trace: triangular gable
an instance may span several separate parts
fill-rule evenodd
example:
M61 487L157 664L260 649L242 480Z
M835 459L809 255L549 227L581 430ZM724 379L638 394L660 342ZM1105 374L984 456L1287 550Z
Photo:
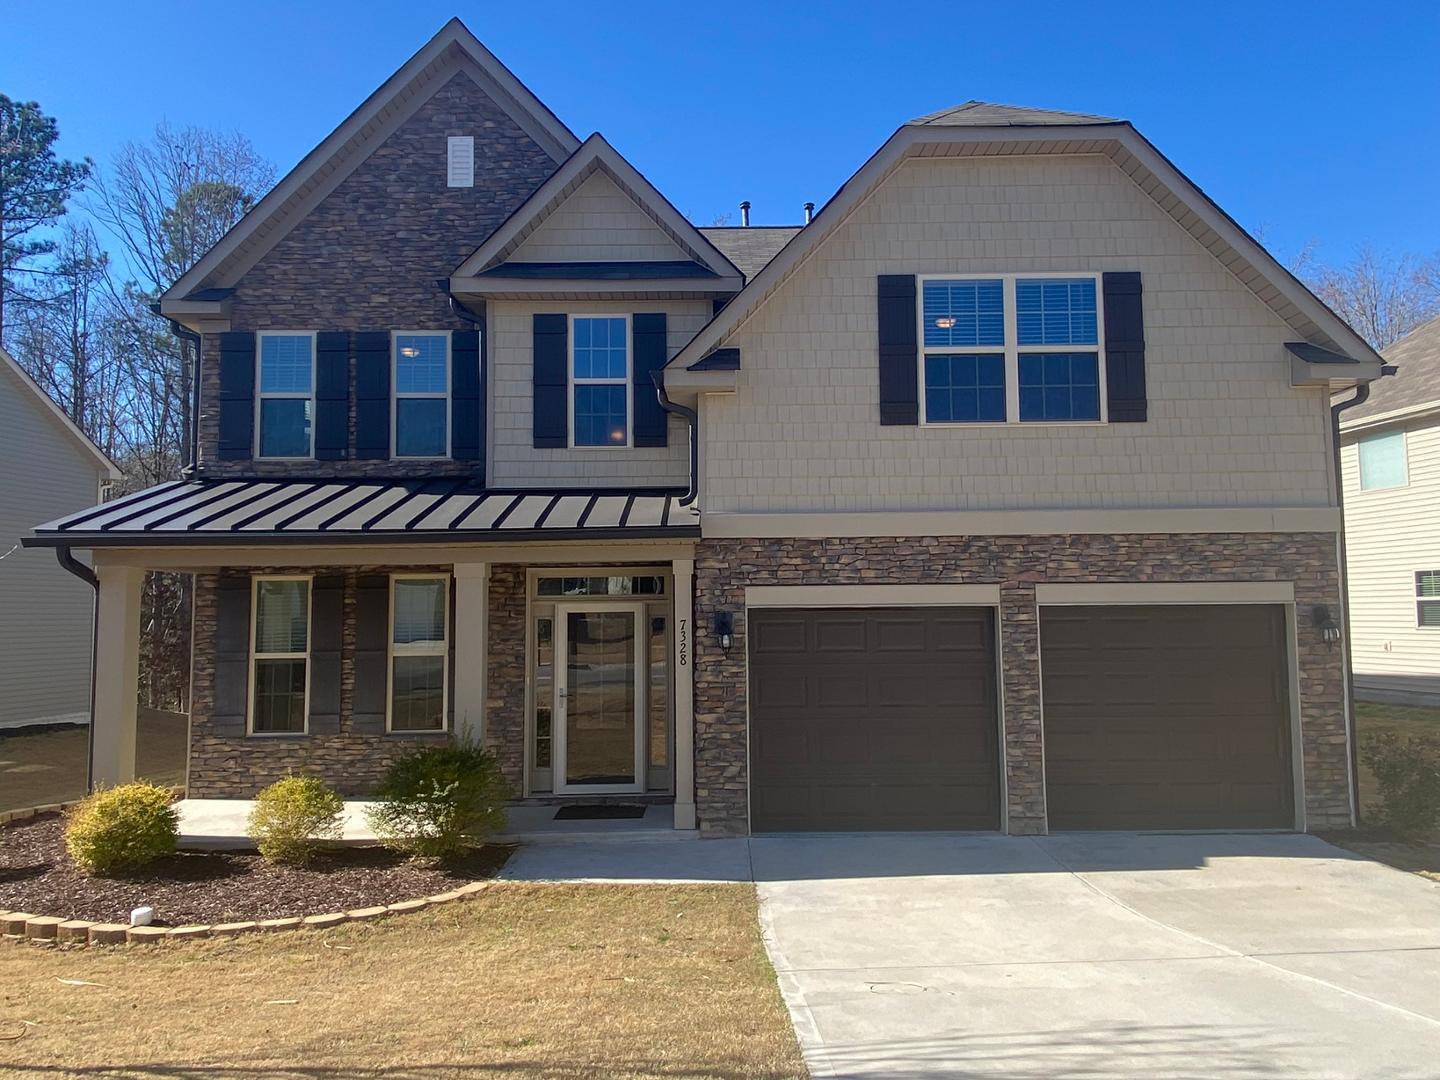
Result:
M726 341L836 230L897 167L910 157L1027 154L1104 154L1253 293L1306 340L1368 363L1382 363L1374 349L1298 280L1127 121L998 123L994 127L943 123L941 112L902 127L844 184L795 238L666 365L670 369L686 368Z
M214 247L161 296L166 315L175 304L194 303L198 291L231 286L344 180L386 139L459 72L467 74L559 165L580 146L578 138L485 47L457 17L452 19L245 215Z
M42 412L82 449L94 458L100 471L110 480L120 480L123 474L114 463L84 432L6 350L0 347L0 367L9 371L25 392L29 394L41 408Z
M733 264L682 215L668 200L597 132L586 139L577 151L500 226L452 275L452 282L463 288L463 279L470 279L511 261L538 234L557 211L586 189L597 174L624 195L635 208L653 223L657 237L663 236L673 244L679 258L692 260L732 291L738 291L744 280Z

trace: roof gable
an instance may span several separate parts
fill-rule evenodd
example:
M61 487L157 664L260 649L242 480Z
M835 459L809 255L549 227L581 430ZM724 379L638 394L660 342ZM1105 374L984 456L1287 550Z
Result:
M1394 375L1372 383L1369 397L1364 403L1346 410L1342 415L1342 429L1367 426L1440 412L1440 315L1413 330L1383 351L1385 362L1398 368Z
M8 352L0 347L0 368L9 371L26 396L34 402L37 411L47 416L52 423L61 428L70 439L95 459L99 471L111 480L120 480L122 475L118 467L82 430Z
M970 127L1123 124L1123 120L1103 116L1000 104L972 100L959 105L907 121L907 126L965 126Z
M624 191L603 168L593 170L585 180L533 228L506 261L527 263L599 261L660 261L694 259L694 253L685 249Z
M311 211L458 72L470 76L558 165L580 145L576 136L455 18L451 20L293 169L202 258L161 296L165 313L190 313L176 306L194 302L196 293L232 286Z

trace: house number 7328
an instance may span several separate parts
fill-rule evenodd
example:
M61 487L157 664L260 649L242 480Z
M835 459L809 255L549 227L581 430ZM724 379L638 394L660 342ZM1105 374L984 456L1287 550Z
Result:
M678 622L678 639L677 643L678 663L681 667L688 666L688 620L682 617Z

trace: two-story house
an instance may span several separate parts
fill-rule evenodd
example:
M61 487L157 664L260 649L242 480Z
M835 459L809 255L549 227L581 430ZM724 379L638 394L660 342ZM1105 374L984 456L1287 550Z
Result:
M697 229L598 134L580 141L458 22L452 22L353 113L162 298L161 311L203 338L196 475L39 528L33 543L94 551L100 590L96 774L113 781L133 770L134 626L140 575L147 566L196 570L191 795L244 797L293 768L363 793L399 749L460 734L493 748L520 797L540 804L615 799L672 805L675 825L712 835L788 830L1324 827L1353 821L1330 393L1377 377L1381 360L1124 120L972 103L903 124L805 227Z
M1396 376L1375 383L1364 401L1345 412L1341 424L1347 562L1355 696L1377 701L1440 706L1440 320L1437 316L1386 349L1384 358L1398 369Z

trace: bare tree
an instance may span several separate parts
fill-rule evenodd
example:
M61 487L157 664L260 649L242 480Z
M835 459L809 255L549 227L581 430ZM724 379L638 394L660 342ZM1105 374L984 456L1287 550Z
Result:
M1308 248L1296 269L1313 291L1377 350L1384 349L1419 325L1440 313L1440 258L1422 259L1412 255L1387 256L1366 244L1348 264L1338 267L1314 264L1312 251Z

